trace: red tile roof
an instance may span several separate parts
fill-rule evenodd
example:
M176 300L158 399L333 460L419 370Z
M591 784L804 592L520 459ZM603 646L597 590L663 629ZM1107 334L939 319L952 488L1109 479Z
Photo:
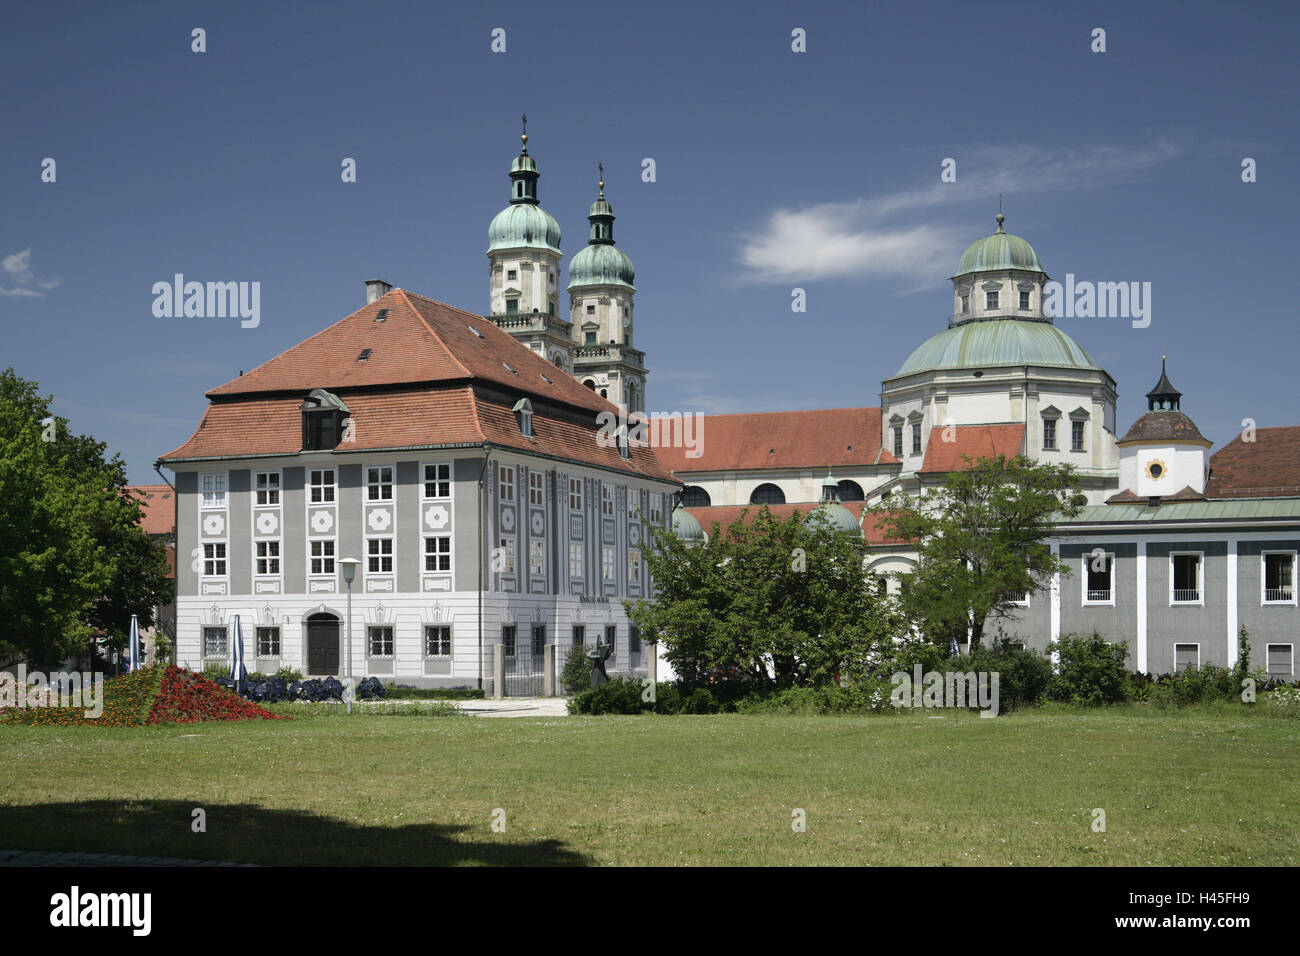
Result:
M744 514L746 524L753 523L762 505L745 505L741 506L725 506L693 507L684 509L699 521L702 529L712 537L715 521L724 530ZM887 534L883 526L884 514L870 512L863 521L864 502L841 502L859 521L868 545L903 544L903 540ZM790 503L767 506L774 517L782 521L787 520L796 510L802 516L807 516L820 502L805 503Z
M1199 501L1206 500L1206 496L1196 491L1189 485L1183 487L1179 492L1165 496L1159 496L1160 502ZM1146 503L1150 500L1146 497L1140 496L1130 489L1126 489L1110 496L1106 500L1106 504L1123 504Z
M597 440L597 414L618 409L482 317L398 288L245 374L206 393L212 401L192 437L160 460L297 454L302 448L301 403L312 389L325 388L336 395L350 408L353 440L339 445L336 454L373 450L490 443L662 480L673 480L649 448L633 443L630 459L623 459L614 446L602 447ZM522 436L512 410L515 397L527 395L534 402L533 437ZM381 309L388 310L383 322L376 321Z
M878 407L709 415L703 416L703 430L696 436L701 457L688 457L686 448L662 447L655 449L666 468L680 473L804 467L832 467L880 464L896 465L899 461L881 446L881 411Z
M1210 475L1205 495L1211 498L1238 497L1292 497L1300 495L1300 426L1257 428L1252 442L1245 442L1240 434L1210 457Z
M206 393L211 398L287 391L303 397L317 386L334 392L362 387L485 381L513 390L597 412L615 410L615 406L555 367L483 317L399 288L394 290L243 375ZM380 311L388 310L384 322L375 321ZM367 360L358 360L365 349L371 350Z
M967 465L962 459L968 455L972 460L1000 456L1012 457L1021 453L1023 449L1025 430L1024 424L1004 424L1000 425L972 425L950 426L953 430L953 441L944 441L944 434L948 428L932 428L920 473L944 473L966 469Z
M167 484L152 484L154 485L126 486L125 490L132 494L140 502L142 511L141 527L148 535L174 535L175 527L175 503L172 490Z

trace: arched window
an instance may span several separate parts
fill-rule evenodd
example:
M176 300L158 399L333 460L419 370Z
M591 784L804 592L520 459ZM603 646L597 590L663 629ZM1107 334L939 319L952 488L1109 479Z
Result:
M777 485L770 483L764 483L755 488L750 497L750 504L764 505L784 504L786 500L783 492Z
M594 391L596 387L595 381L591 379L583 380L583 384L589 389Z
M688 486L683 490L680 505L683 507L707 507L711 506L711 499L708 493L703 488L696 486Z
M839 496L841 502L856 501L863 501L865 497L863 489L857 482L845 479L838 482Z

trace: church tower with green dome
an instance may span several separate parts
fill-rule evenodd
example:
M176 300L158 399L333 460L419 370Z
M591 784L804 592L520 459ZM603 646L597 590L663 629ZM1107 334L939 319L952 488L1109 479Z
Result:
M495 216L489 225L489 246L490 304L488 316L493 322L534 351L567 372L572 372L572 343L569 325L559 314L559 287L562 253L560 249L561 232L556 220L539 204L537 183L540 176L536 162L529 152L525 115L521 150L510 167L511 191L509 205Z
M570 316L573 339L573 375L582 383L630 412L645 412L645 382L647 373L644 353L633 347L635 270L629 257L616 248L613 235L614 213L604 194L603 165L596 198L589 210L590 235L587 245L572 258L569 267Z
M1075 465L1089 503L1100 503L1117 488L1119 460L1115 420L1116 382L1043 308L1050 279L1035 249L1023 238L1006 232L1002 213L997 214L997 231L969 245L952 277L953 304L946 328L919 344L894 375L882 382L882 444L903 463L897 484L904 489L940 481L961 457L1021 453L1039 461Z

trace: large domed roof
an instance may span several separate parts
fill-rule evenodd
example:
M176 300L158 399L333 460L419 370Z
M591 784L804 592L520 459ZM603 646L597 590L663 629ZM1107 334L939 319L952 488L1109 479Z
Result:
M968 321L939 333L921 344L908 358L895 377L931 370L976 367L995 367L1025 365L1100 370L1091 356L1068 335L1050 322L1015 319L994 319L983 321Z
M569 289L582 285L621 285L634 288L635 270L630 258L611 244L596 243L587 245L574 256L569 265Z
M674 509L671 518L672 532L684 542L691 544L703 543L707 540L707 536L697 519L685 509L680 506Z
M514 248L537 248L560 252L561 232L555 219L536 203L515 203L506 207L493 218L489 227L489 252L499 249Z
M1004 232L1000 223L998 232L974 242L967 248L953 277L974 273L1007 270L1012 269L1046 273L1034 248L1021 237Z

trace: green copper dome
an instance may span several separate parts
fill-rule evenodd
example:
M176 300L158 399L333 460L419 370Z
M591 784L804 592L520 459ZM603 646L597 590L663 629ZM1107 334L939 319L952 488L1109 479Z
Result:
M807 520L814 520L825 523L835 530L861 533L857 520L849 510L837 501L824 501L810 512Z
M672 529L674 534L686 544L698 544L706 542L706 535L697 519L683 508L677 507L672 514Z
M1100 368L1088 353L1067 334L1049 322L1012 319L996 319L984 321L968 321L939 333L920 345L905 362L895 377L931 370L1030 365L1095 370Z
M537 204L519 203L506 207L493 218L489 227L489 252L509 248L538 248L560 253L561 231L555 219Z
M959 266L953 277L980 272L1003 271L1011 269L1046 273L1034 248L1021 237L1006 233L1002 227L1003 216L998 214L998 231L971 244L962 256Z
M588 244L572 258L569 267L569 289L587 285L619 285L634 290L635 269L629 257L610 244Z

